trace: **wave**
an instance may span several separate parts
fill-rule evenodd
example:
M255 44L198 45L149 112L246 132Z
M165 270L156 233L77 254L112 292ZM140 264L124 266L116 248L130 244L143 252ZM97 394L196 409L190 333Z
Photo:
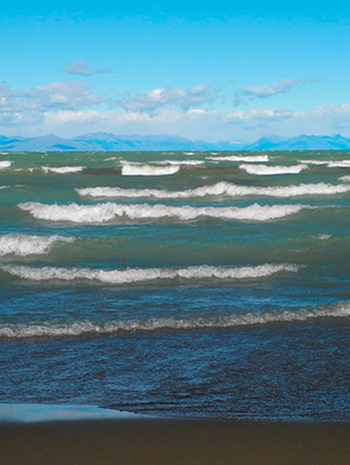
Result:
M12 161L0 161L0 169L5 169L10 167L12 163L10 162Z
M160 199L191 198L195 197L216 196L240 197L243 196L266 196L284 198L308 195L328 195L342 193L350 191L350 185L346 185L342 184L336 185L324 183L304 184L286 186L266 187L244 186L237 185L226 182L220 182L216 184L182 191L173 191L153 189L125 189L117 187L100 187L76 189L80 196L116 198L120 197L125 198L143 198L152 197Z
M279 312L250 312L219 317L183 319L167 318L140 320L116 320L103 323L88 321L80 321L63 324L44 323L38 324L9 324L0 326L0 339L23 339L44 337L46 338L109 335L124 333L130 333L166 331L178 331L227 329L239 327L262 326L271 324L304 322L321 319L344 318L350 318L350 306L347 302L330 306L322 306L297 310L287 310Z
M11 255L13 254L22 257L30 255L41 254L47 253L56 242L74 242L74 237L66 237L54 235L50 236L24 235L14 234L0 235L0 256Z
M343 176L338 179L342 181L345 182L350 182L350 176L348 175L344 176Z
M328 165L329 162L328 161L314 160L298 160L298 162L303 164L320 165Z
M194 266L183 268L161 268L114 270L97 269L87 268L62 268L45 266L41 268L15 265L2 265L0 269L10 274L26 280L39 281L57 280L62 281L70 281L79 280L94 281L106 284L124 284L163 280L176 280L197 281L205 279L224 280L231 280L254 279L265 277L281 272L298 272L299 266L288 264L263 264L265 265L240 267L218 267L206 265L200 266Z
M55 173L59 174L74 173L83 171L86 168L83 166L72 166L54 167L50 167L42 166L41 169L46 173L52 172Z
M179 165L169 166L158 166L150 165L144 164L146 165L124 164L121 170L121 174L125 176L155 176L168 175L172 175L179 171L180 167Z
M192 166L201 165L205 163L205 161L201 160L163 160L161 161L151 162L157 165L167 165L178 166L185 165Z
M118 204L109 202L90 205L84 205L73 203L66 205L51 204L50 205L32 202L18 204L18 207L24 211L29 211L34 218L51 221L66 221L76 223L102 223L125 217L131 220L169 219L176 219L185 221L194 220L201 217L247 221L268 221L278 219L292 214L297 213L303 209L312 207L308 205L294 204L263 206L257 204L253 204L247 207L204 207L156 205L144 204Z
M329 162L327 166L330 168L340 168L344 167L346 168L350 168L350 160L343 160L341 161L337 161Z
M192 152L184 151L183 154L187 155L191 155L189 156L194 155L194 152Z
M270 175L293 174L297 174L309 167L305 164L301 164L289 166L282 166L274 165L276 166L258 165L250 165L242 164L238 167L245 171L249 174L258 175Z
M257 162L266 162L270 161L268 155L260 155L256 156L234 156L214 157L205 157L209 160L218 161L225 161L244 162L252 163Z

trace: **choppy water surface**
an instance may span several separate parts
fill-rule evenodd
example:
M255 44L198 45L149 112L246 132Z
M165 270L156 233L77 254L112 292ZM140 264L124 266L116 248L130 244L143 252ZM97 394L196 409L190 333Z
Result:
M206 416L226 418L301 420L350 420L349 324L350 320L350 271L349 246L350 152L250 152L6 153L0 154L0 364L1 402L16 402L90 404L134 412L170 416Z

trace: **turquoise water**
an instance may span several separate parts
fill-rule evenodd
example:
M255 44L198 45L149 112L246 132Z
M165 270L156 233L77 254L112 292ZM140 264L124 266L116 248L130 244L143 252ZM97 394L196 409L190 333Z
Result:
M90 404L135 412L171 416L207 416L255 419L349 419L349 302L350 152L198 152L0 153L0 365L1 402L67 403Z

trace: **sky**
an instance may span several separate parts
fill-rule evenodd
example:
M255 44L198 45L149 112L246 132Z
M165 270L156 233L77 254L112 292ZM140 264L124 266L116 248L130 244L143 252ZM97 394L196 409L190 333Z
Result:
M289 137L305 134L329 135L340 134L350 137L350 5L336 0L323 5L315 1L295 1L283 4L279 1L205 1L200 2L159 0L125 2L65 0L48 2L38 1L32 5L28 2L15 0L0 7L0 135L40 136L51 133L64 137L71 137L90 132L149 135L163 134L178 135L191 139L243 141L248 142L270 135Z

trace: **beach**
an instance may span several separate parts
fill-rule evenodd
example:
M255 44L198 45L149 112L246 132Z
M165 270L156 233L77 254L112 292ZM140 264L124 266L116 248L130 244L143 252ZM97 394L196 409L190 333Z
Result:
M114 464L133 465L178 465L182 464L195 465L233 464L242 465L348 465L350 461L350 424L337 422L327 423L295 423L241 422L218 420L188 420L137 419L133 420L106 420L27 423L0 423L0 439L1 463L5 465L110 465Z

